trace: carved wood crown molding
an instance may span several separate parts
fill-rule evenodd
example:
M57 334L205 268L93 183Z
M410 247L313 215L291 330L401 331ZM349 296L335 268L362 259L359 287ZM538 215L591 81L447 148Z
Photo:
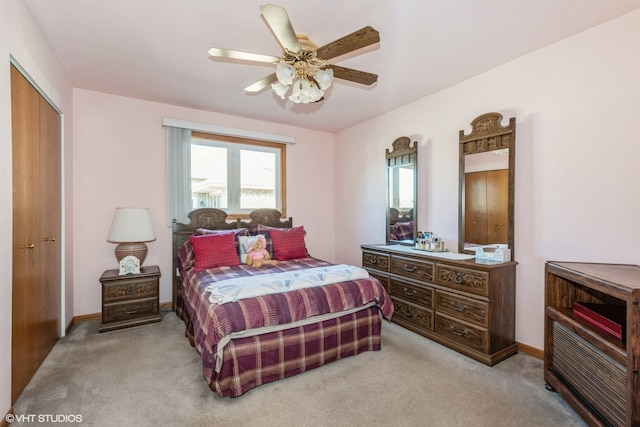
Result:
M508 123L505 127L501 124L503 117L500 113L490 112L479 116L471 122L472 130L469 135L465 135L464 130L460 130L459 135L459 140L463 154L469 154L509 148L512 144L515 133L515 118L510 118Z
M416 153L417 149L417 142L415 141L412 142L410 138L405 136L397 138L392 144L392 149L386 149L386 158L397 157L410 154Z

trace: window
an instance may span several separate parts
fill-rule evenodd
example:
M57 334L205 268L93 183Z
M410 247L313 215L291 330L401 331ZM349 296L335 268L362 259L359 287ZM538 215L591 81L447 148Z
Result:
M286 155L285 144L265 142L241 138L215 135L197 132L192 132L191 147L191 189L193 209L206 207L222 209L231 215L242 215L259 208L276 208L285 215L285 161Z

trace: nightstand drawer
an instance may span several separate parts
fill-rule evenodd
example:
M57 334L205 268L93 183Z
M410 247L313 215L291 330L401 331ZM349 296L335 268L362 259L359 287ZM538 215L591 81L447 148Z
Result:
M159 314L159 307L157 298L148 298L129 302L110 304L105 304L103 308L102 317L102 322L105 323L142 318L146 316L155 316Z
M105 284L103 287L103 300L104 304L120 301L154 297L158 295L158 282L157 278L148 278L142 280L138 278L111 284Z

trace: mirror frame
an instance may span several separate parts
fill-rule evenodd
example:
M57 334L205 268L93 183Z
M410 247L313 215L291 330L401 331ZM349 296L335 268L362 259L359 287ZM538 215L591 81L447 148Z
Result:
M465 159L467 155L505 149L509 149L508 162L508 218L507 243L511 253L512 261L514 258L514 238L515 230L514 223L515 189L515 145L516 136L515 117L510 118L507 126L502 126L503 115L495 112L491 112L479 116L471 122L472 132L466 136L463 129L459 131L459 209L458 252L463 253L474 253L464 249L465 237Z
M392 149L386 149L386 156L385 160L387 185L386 186L386 244L398 244L413 245L415 241L417 232L417 192L418 156L417 141L412 141L409 137L403 136L396 138L392 144ZM411 220L413 221L413 235L411 241L404 240L404 241L391 240L391 217L390 213L391 207L391 202L389 199L389 188L390 180L389 180L391 168L411 164L414 166L413 187L413 212Z

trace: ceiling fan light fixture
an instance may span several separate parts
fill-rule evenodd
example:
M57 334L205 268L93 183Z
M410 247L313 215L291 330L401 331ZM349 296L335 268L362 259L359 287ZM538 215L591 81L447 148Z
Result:
M333 79L333 70L331 69L326 70L322 69L318 69L315 73L314 78L318 84L319 88L323 91L328 89L332 83Z
M253 93L261 91L270 85L274 91L281 99L285 99L286 93L293 86L289 99L296 103L307 103L322 100L325 91L330 87L334 78L346 80L370 86L377 81L378 75L328 64L327 61L376 43L380 41L379 33L374 28L367 26L319 48L306 34L296 34L285 9L271 4L260 5L260 10L269 28L283 49L282 56L279 57L212 47L208 52L211 59L222 58L267 63L276 65L276 72L265 77L244 88L246 92Z
M289 85L285 84L284 84L280 81L277 82L272 84L271 86L274 91L281 99L285 99L285 96L290 87Z
M300 79L295 80L292 86L292 92L289 99L295 103L303 103L305 104L310 102L310 85L308 80L300 78Z
M296 71L294 67L290 64L284 61L280 61L277 65L276 70L276 76L279 82L284 85L291 85L296 77Z
M333 69L327 70L320 68L324 64L315 58L315 52L300 51L297 56L291 58L287 57L280 58L276 68L276 77L278 81L272 84L271 86L275 93L283 100L287 91L291 88L291 94L288 99L295 103L303 103L305 104L318 101L324 96L324 91L329 88L333 80Z
M324 95L324 91L320 89L312 82L311 82L309 91L311 100L313 102L315 102L321 99Z

